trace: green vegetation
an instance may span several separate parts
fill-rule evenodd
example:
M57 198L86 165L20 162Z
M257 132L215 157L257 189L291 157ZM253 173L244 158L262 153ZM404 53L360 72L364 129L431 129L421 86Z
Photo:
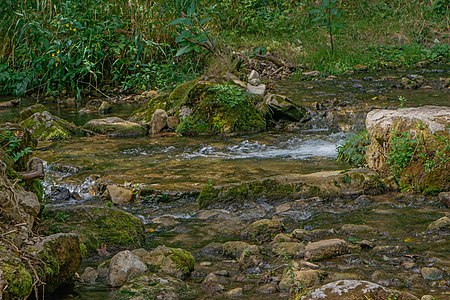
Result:
M366 167L366 160L365 155L366 149L370 142L367 135L367 131L363 131L358 133L353 134L346 139L342 145L339 145L337 149L338 153L337 160L348 163L352 166L359 167Z
M421 61L445 61L449 59L448 27L449 21L449 5L447 0L423 1L379 0L347 1L327 0L317 1L247 0L243 1L225 0L124 1L114 0L86 0L81 3L67 0L31 1L4 0L0 4L0 12L3 17L0 24L0 94L22 95L27 94L70 95L79 97L98 90L112 92L116 87L128 92L155 89L168 89L205 71L208 64L225 68L236 68L235 56L246 58L270 52L302 68L315 69L333 74L342 73L362 65L368 68L387 68L413 65ZM382 29L377 24L384 24Z

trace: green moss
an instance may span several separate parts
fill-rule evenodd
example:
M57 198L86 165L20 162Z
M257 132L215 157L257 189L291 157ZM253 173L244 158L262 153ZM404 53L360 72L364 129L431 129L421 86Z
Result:
M28 297L32 291L33 285L33 279L30 273L25 269L24 265L20 262L17 261L13 263L2 262L1 269L3 273L2 276L2 280L6 281L7 285L6 289L3 291L7 295L5 299L24 299Z
M47 111L47 109L44 105L40 104L36 104L22 110L20 113L20 118L22 121L30 117L34 114L37 113L41 113L45 111Z
M67 121L60 118L54 116L47 112L41 113L36 113L31 116L23 121L22 121L21 125L25 128L29 129L32 133L35 138L40 141L57 140L62 140L67 139L78 133L79 133L79 129L73 124Z
M176 266L178 270L180 270L185 276L194 270L195 260L195 259L191 253L183 249L177 248L170 248L172 253L168 256L172 259Z
M181 84L176 87L173 92L169 95L168 100L167 110L169 110L175 108L179 108L183 106L184 105L189 104L189 99L192 98L192 91L196 85L199 80L197 79L195 80L189 81Z
M143 107L133 112L130 118L130 120L134 122L145 123L150 123L152 116L157 109L160 109L167 110L167 106L169 95L165 94L154 98L150 99L145 107Z

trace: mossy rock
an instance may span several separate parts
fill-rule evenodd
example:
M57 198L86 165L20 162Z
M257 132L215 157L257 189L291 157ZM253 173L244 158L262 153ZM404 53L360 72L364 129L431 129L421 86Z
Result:
M133 122L127 121L117 117L107 117L109 118L97 119L91 120L83 126L84 129L99 134L105 134L111 137L140 137L146 135L147 131L144 127L139 124Z
M164 94L156 97L149 100L146 106L141 108L134 111L129 119L130 121L135 122L142 124L149 124L151 121L152 117L154 113L157 109L161 109L166 110L169 96L168 94Z
M190 274L194 270L195 260L193 256L190 252L180 248L172 248L161 245L145 255L141 256L141 259L148 265L150 270L167 274L178 277L179 278L183 278Z
M33 114L38 113L42 113L45 111L47 111L47 109L44 105L40 104L36 104L29 107L23 109L20 113L20 118L22 121L25 120L33 115Z
M201 209L212 207L222 207L225 203L252 201L263 198L269 201L274 201L296 197L316 197L330 198L342 195L348 196L366 194L377 194L385 191L385 186L377 172L366 169L357 169L344 172L334 171L319 172L305 175L279 176L258 180L223 186L214 186L210 184L205 185L198 196L198 204Z
M12 253L8 253L4 251L0 251L2 257L0 260L0 288L0 299L27 299L31 293L33 289L33 278L30 271L26 269L25 265L21 261L18 257L15 257Z
M74 206L70 207L62 207L46 208L43 213L43 217L47 226L45 232L49 234L59 232L74 232L80 237L80 241L85 245L88 253L96 253L96 249L98 249L104 244L109 249L120 250L128 248L136 248L142 245L144 238L144 227L142 221L136 217L126 212L119 209L96 206Z
M58 117L54 116L47 111L34 113L33 115L22 121L20 125L29 130L36 139L40 141L61 140L68 139L81 132L78 127L71 123Z
M226 83L221 84L199 81L195 85L189 92L187 101L184 104L192 110L191 114L187 116L180 116L181 121L177 128L177 132L184 135L212 134L216 133L255 132L265 130L266 126L265 120L254 104L254 98L238 86Z

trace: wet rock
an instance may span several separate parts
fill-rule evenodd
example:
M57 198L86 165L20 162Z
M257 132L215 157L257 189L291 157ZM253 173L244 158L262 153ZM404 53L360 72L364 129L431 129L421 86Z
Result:
M73 124L69 122L58 117L54 116L47 111L42 112L37 112L21 122L20 125L27 129L31 131L32 135L39 141L62 140L67 139L75 135L80 132L79 128Z
M102 114L107 114L111 113L112 109L112 105L107 101L103 101L100 106L98 110L99 113Z
M320 229L310 230L298 229L294 229L291 234L292 237L300 241L311 241L324 238L325 237L327 237L331 235L335 235L337 233L332 229Z
M314 290L301 298L303 300L325 299L332 300L355 299L388 299L394 297L399 300L418 300L418 298L408 293L391 290L372 282L356 280L340 280L338 281L332 282Z
M69 189L59 186L51 192L49 196L48 196L51 201L62 202L64 202L70 200L71 196Z
M202 283L202 289L204 289L207 293L212 294L217 294L221 292L225 289L223 285L218 282L219 281L218 276L212 273L211 273L209 274L208 274Z
M259 265L263 263L264 259L264 258L262 254L261 248L255 245L251 245L251 246L245 249L241 254L239 258L239 266L240 268L245 270L246 269L258 267Z
M20 118L22 121L30 117L36 113L42 113L45 111L47 111L47 109L44 105L40 104L37 104L30 106L21 110L20 113Z
M348 246L347 242L341 239L330 239L328 240L324 240L316 242L310 243L305 247L305 258L311 260L316 261L334 257L348 253Z
M272 251L275 255L283 257L298 258L304 257L305 253L305 247L303 244L296 242L283 242L279 243L273 244Z
M180 223L174 216L170 215L162 215L164 216L157 217L151 220L152 224L156 224L160 227L172 227L177 225Z
M246 87L248 93L253 94L260 96L262 96L265 94L266 90L266 85L264 84L260 84L255 86L249 83L248 83Z
M243 289L241 288L236 288L231 290L230 290L224 293L224 296L228 298L239 298L243 296Z
M150 123L150 132L151 134L155 134L159 133L168 126L168 116L166 111L161 109L157 109L153 114Z
M82 281L86 284L91 285L95 284L96 281L99 276L99 275L98 271L91 267L86 267L81 277Z
M115 249L120 249L132 247L135 248L140 246L144 240L144 227L142 221L138 218L122 210L107 207L84 205L71 206L47 207L43 214L43 218L51 222L47 231L57 230L61 232L74 232L78 234L82 243L86 245L88 253L97 253L97 249L104 247Z
M427 226L427 230L430 231L450 231L450 218L446 216L443 217L433 222Z
M130 281L133 277L137 277L147 271L147 266L142 262L140 258L132 253L128 249L117 254L111 259L110 266L107 279L107 284L112 287L119 287L125 284Z
M279 233L283 232L283 226L280 221L266 219L262 219L254 222L247 227L241 234L245 239L256 241L260 243L269 242Z
M282 291L289 291L293 288L300 286L306 288L310 288L316 286L320 284L320 271L316 270L291 270L289 269L285 271L278 288Z
M437 268L433 267L424 267L420 270L422 277L426 280L428 280L433 281L442 279L444 276L444 272L441 270Z
M284 96L272 94L268 94L264 101L265 105L266 105L269 112L269 117L275 121L280 121L282 120L296 122L302 122L308 120L310 116L306 109L295 104L288 98Z
M138 137L146 135L146 129L142 126L136 123L130 121L126 121L120 118L116 117L107 117L109 118L89 120L83 127L84 129L99 134L105 134L111 137Z
M251 246L251 245L245 242L239 241L230 241L223 244L223 254L232 258L239 258L244 251Z
M201 257L209 258L211 259L212 258L216 259L219 257L221 257L224 252L224 246L222 245L224 244L212 242L214 243L211 243L202 248L198 253Z
M111 200L114 204L121 205L129 204L133 199L134 195L132 190L115 185L107 185L107 190L111 198Z
M20 103L20 99L15 99L13 100L12 100L4 102L0 102L0 110L12 107L18 106Z
M406 246L402 245L381 245L383 246L378 246L374 247L372 251L377 254L381 254L394 255L396 256L405 254L408 250L408 249Z
M404 89L417 89L423 86L425 82L425 81L424 77L419 75L407 75L409 76L402 77L401 80L400 87Z
M442 192L438 194L438 197L441 203L443 204L448 208L450 208L450 192Z
M179 278L183 278L190 274L194 270L195 260L192 254L184 249L178 248L171 248L161 245L142 258L142 259L152 270L156 270L163 273Z

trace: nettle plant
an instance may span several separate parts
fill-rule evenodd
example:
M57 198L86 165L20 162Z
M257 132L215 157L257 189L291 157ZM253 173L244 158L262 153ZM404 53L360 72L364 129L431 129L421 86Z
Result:
M335 18L339 16L339 12L337 6L338 0L323 0L318 8L310 10L310 14L315 17L311 20L321 26L325 26L328 30L331 50L332 54L334 51L334 31L338 28L342 26L336 22Z

